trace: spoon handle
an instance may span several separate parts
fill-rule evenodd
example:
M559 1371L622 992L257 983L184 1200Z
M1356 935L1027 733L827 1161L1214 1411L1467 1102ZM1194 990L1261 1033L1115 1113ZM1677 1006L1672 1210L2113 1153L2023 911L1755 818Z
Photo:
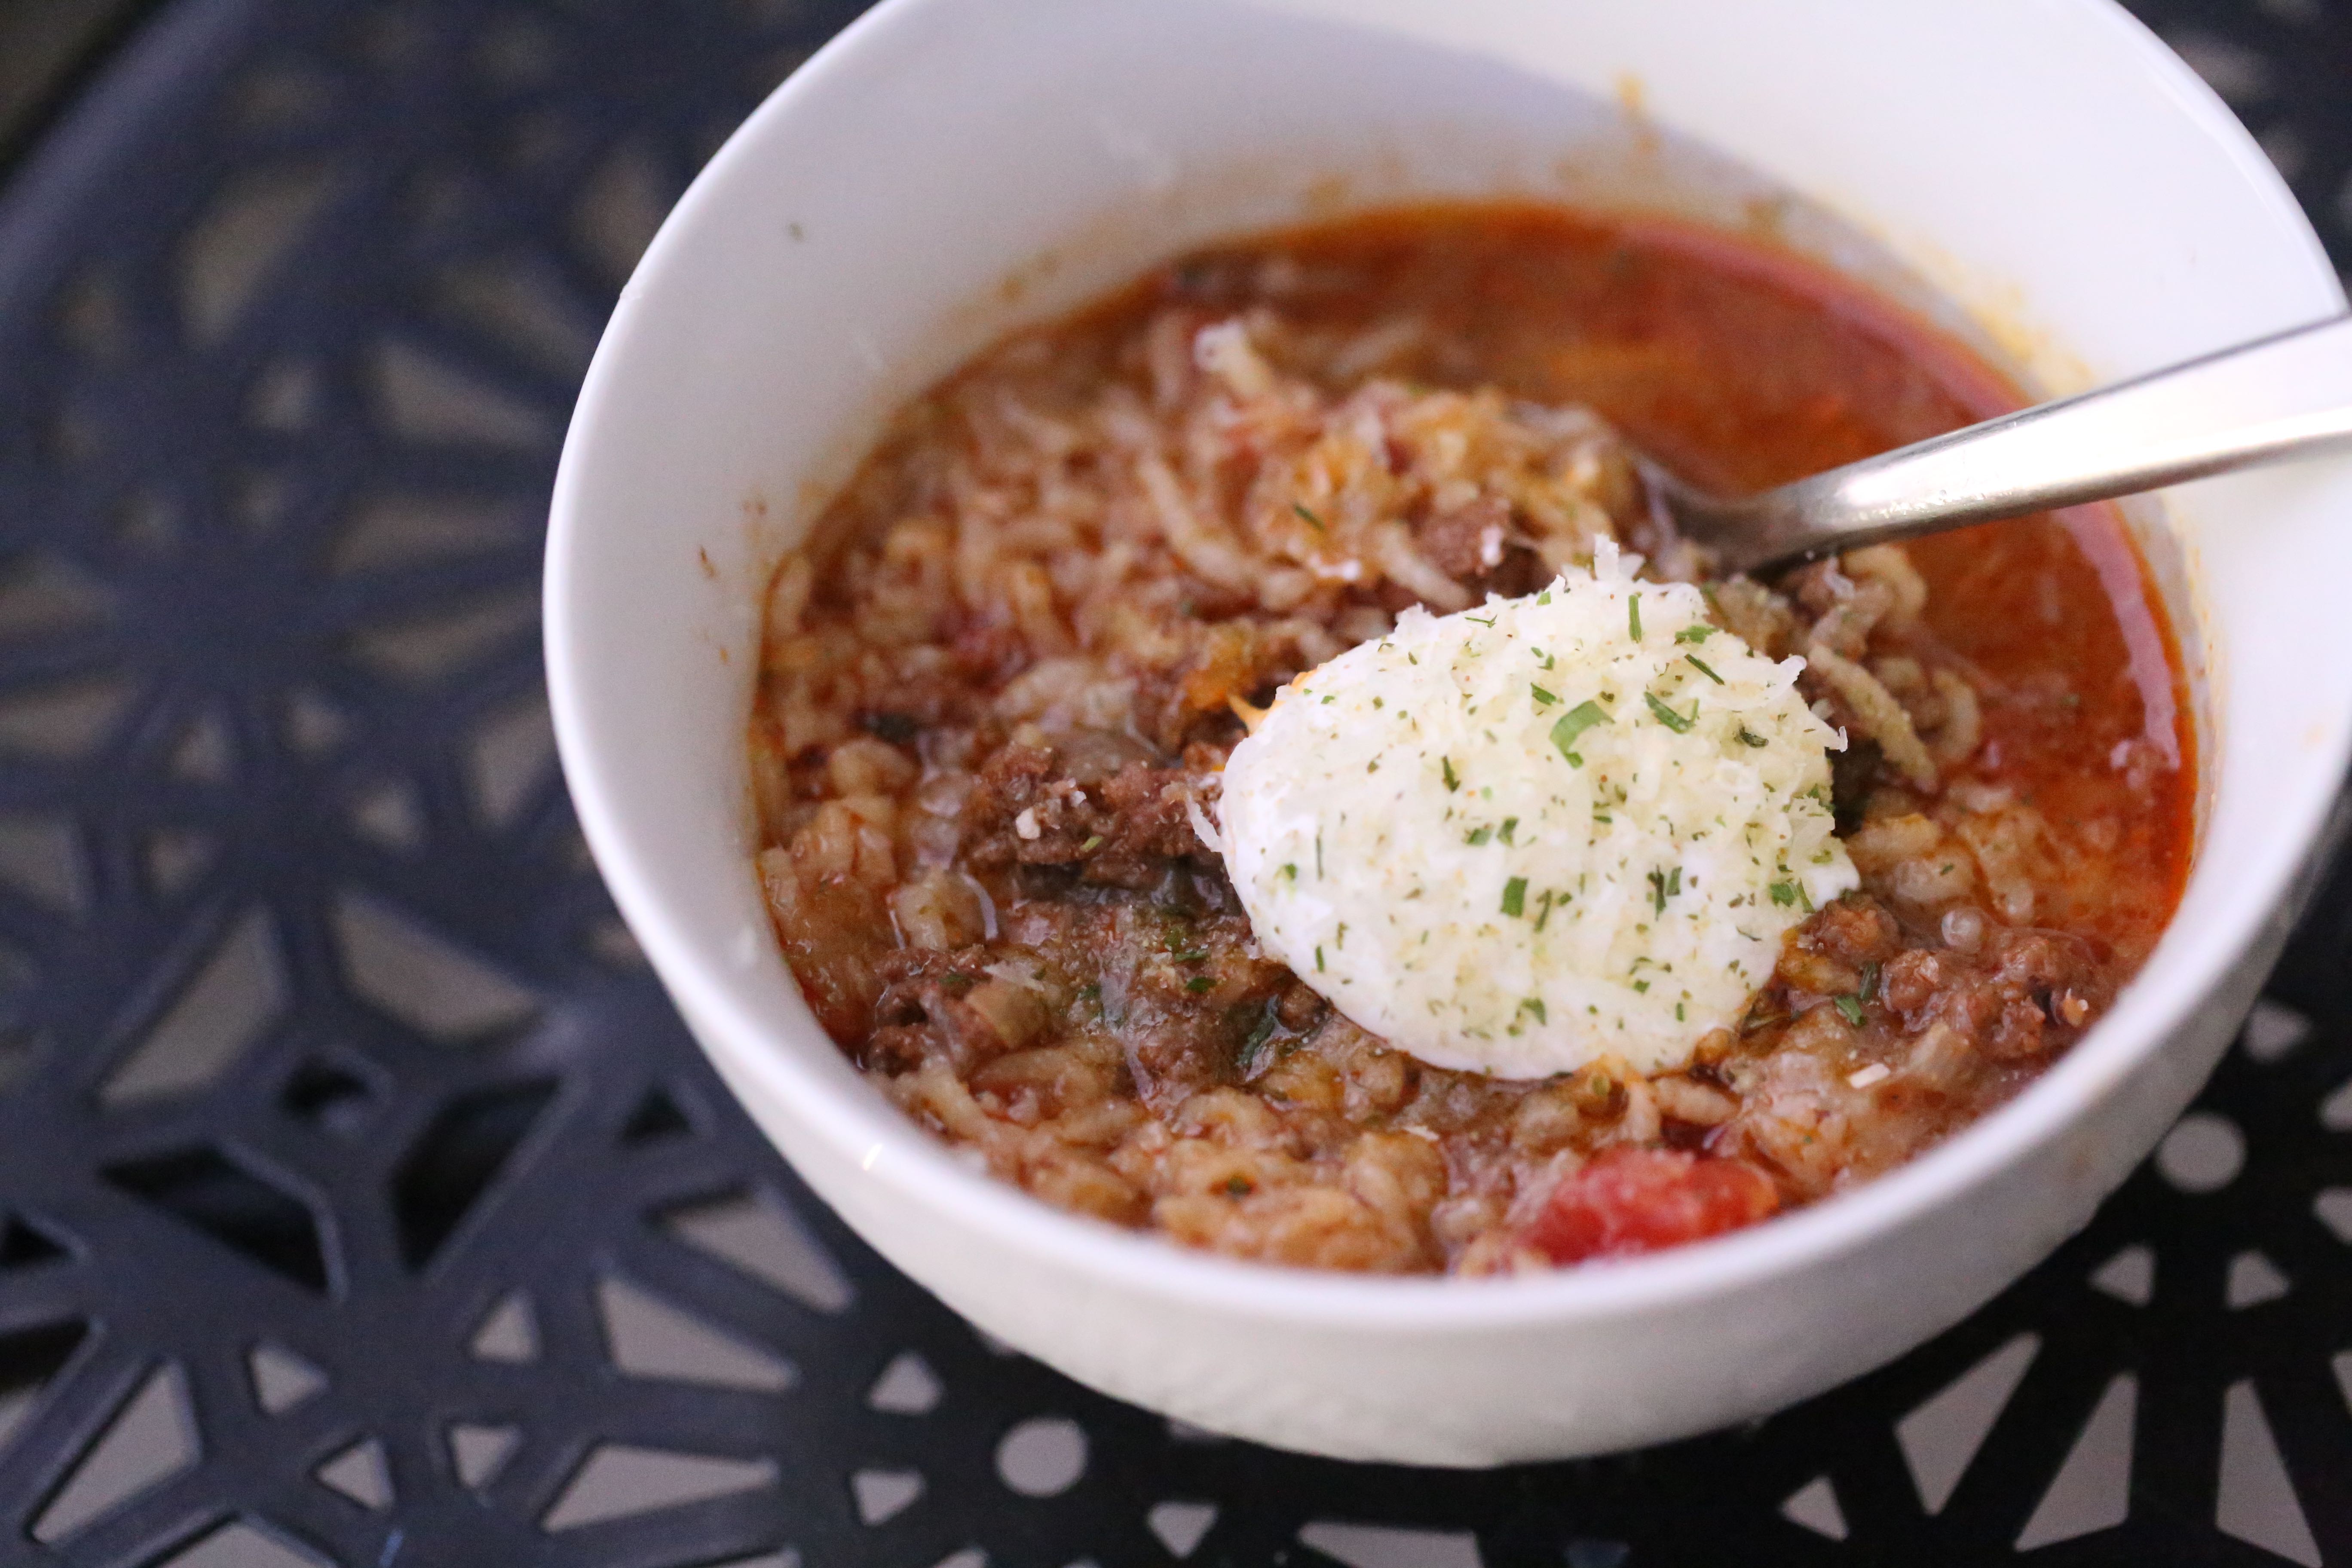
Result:
M1692 534L1723 551L1734 569L1901 538L1958 525L2126 495L2253 465L2352 448L2352 316L2338 316L2096 391L2036 406L1843 467L1725 506Z

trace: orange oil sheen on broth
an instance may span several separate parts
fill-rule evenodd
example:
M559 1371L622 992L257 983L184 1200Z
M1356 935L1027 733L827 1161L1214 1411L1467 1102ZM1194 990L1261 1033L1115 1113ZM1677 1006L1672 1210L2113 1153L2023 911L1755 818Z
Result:
M1360 322L1409 307L1433 322L1433 345L1403 367L1441 384L1492 383L1533 400L1592 405L1635 445L1698 487L1738 495L1786 482L2024 406L2014 384L1937 327L1827 268L1768 242L1674 219L1482 204L1405 209L1261 240L1328 279L1290 306L1300 315ZM2016 787L2060 824L2112 824L2114 893L2081 922L2136 963L2152 948L2184 887L2193 847L2194 736L2178 643L2137 549L2113 507L2089 506L1966 529L1907 544L1932 591L1927 617L1951 650L1982 668L2011 699L1987 703L1984 777ZM2132 741L2146 741L2165 765L2124 777L2134 759L2104 765Z

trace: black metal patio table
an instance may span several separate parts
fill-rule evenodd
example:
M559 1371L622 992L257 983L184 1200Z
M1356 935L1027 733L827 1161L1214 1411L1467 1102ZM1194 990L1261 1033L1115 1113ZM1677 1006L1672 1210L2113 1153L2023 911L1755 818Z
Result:
M1365 1568L2039 1562L2067 1564L2352 1563L2352 861L2326 881L2247 1031L2191 1113L2079 1237L1964 1324L1888 1368L1752 1427L1620 1458L1469 1474L1335 1464L1210 1438L1094 1394L986 1342L859 1245L802 1189L708 1072L605 901L553 765L539 664L536 592L546 494L571 398L617 289L671 199L745 111L859 7L824 0L78 0L109 32L43 115L0 122L0 1562L191 1568L433 1565L1347 1564ZM2352 267L2352 0L2140 0L2136 7L2231 99ZM0 93L54 81L64 0L0 0Z

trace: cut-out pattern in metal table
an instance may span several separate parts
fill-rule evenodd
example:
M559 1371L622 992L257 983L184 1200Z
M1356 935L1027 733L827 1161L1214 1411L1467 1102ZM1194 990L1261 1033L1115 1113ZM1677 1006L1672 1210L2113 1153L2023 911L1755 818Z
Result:
M1349 1564L1363 1568L1760 1563L2352 1561L2352 869L2335 872L2247 1032L2192 1113L2079 1238L1968 1322L1893 1366L1752 1428L1620 1458L1466 1474L1339 1465L1210 1439L1086 1392L984 1342L859 1246L799 1187L709 1077L604 901L552 766L535 641L539 530L564 416L605 311L667 203L759 96L856 8L817 0L173 0L0 188L0 1561L194 1568L436 1564ZM2347 260L2352 247L2352 7L2342 0L2147 1L2140 8L2244 113Z

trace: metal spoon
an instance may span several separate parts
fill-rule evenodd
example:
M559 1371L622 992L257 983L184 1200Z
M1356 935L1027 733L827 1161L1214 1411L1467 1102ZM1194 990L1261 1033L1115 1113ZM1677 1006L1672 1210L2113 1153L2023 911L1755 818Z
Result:
M1713 497L1690 488L1646 459L1640 464L1652 495L1681 537L1716 552L1722 574L1745 571L2046 509L2128 495L2231 469L2352 449L2352 316L2340 316L2093 392L2022 410L1742 499Z

